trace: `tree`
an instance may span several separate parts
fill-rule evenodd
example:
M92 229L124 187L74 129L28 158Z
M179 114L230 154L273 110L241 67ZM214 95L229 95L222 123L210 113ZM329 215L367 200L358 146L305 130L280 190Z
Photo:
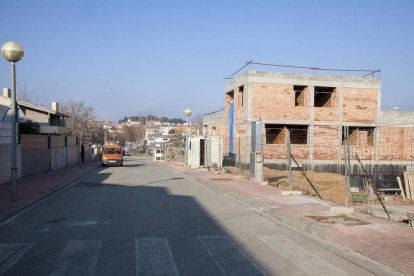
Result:
M124 140L127 141L141 141L144 139L145 131L143 127L141 126L124 126L123 128Z
M103 145L104 143L105 131L101 123L97 122L98 121L91 120L89 123L90 128L90 132L88 136L87 134L88 139L88 143L89 142L93 144L99 144Z
M174 119L170 119L169 122L175 124L184 124L186 121L182 119L178 118L172 118Z
M17 86L16 90L17 90L16 96L17 100L21 101L25 101L28 102L29 100L28 91L28 87L27 82L20 82L16 84L18 85Z
M169 119L166 117L161 117L160 120L160 122L164 123L169 122Z
M194 125L198 125L202 126L203 124L203 115L199 114L195 114L192 120L192 122Z
M61 109L62 112L70 117L66 121L66 126L71 129L73 136L79 137L82 143L93 142L94 130L96 130L92 120L93 120L94 116L94 108L90 105L85 104L83 101L71 101L62 104Z

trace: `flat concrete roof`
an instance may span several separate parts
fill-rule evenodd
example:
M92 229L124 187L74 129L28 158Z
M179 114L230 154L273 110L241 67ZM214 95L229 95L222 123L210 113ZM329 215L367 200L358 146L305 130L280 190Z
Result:
M354 76L326 75L322 74L294 73L272 72L268 71L247 71L247 72L235 78L228 81L225 86L225 92L228 92L242 85L253 83L289 84L293 85L316 86L341 87L378 89L381 89L381 79L376 77L368 76L364 77Z

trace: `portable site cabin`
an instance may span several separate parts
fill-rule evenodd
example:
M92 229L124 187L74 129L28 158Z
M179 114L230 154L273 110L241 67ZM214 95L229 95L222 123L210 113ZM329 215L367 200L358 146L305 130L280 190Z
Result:
M215 164L217 167L221 167L222 161L222 136L207 136L209 137L201 136L192 136L188 138L187 144L188 150L188 165L194 168L203 167L210 167Z

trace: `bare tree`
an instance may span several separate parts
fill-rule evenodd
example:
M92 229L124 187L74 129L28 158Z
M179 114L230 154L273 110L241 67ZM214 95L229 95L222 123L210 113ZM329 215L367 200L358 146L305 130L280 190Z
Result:
M69 127L72 131L72 135L79 137L82 143L88 142L92 142L95 128L92 122L94 115L94 108L90 105L85 104L83 101L70 101L61 105L61 111L69 116L66 122L67 127Z
M19 100L27 102L30 100L28 94L28 87L27 82L23 81L25 82L19 82L17 83L16 94L17 100Z
M192 124L197 125L198 125L202 126L203 124L203 115L201 114L195 114L192 119L191 122L192 120Z
M142 141L144 137L145 131L143 127L141 126L125 126L124 125L123 130L125 136L125 140L128 141Z

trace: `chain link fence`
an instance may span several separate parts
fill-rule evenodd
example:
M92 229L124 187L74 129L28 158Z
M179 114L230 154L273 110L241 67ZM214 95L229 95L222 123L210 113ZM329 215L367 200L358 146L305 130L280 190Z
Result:
M165 143L164 144L165 160L167 161L184 163L185 161L185 140L183 136L182 138L178 138Z
M263 178L268 184L289 190L299 190L322 199L342 205L349 206L383 217L399 221L412 221L414 212L414 128L400 127L396 126L388 127L347 127L325 126L295 126L275 127L266 124L265 131L261 137L262 145L261 152L263 160ZM237 136L233 140L235 153L225 158L224 162L225 170L234 174L239 174L247 178L253 176L252 169L253 165L250 152L255 137Z

